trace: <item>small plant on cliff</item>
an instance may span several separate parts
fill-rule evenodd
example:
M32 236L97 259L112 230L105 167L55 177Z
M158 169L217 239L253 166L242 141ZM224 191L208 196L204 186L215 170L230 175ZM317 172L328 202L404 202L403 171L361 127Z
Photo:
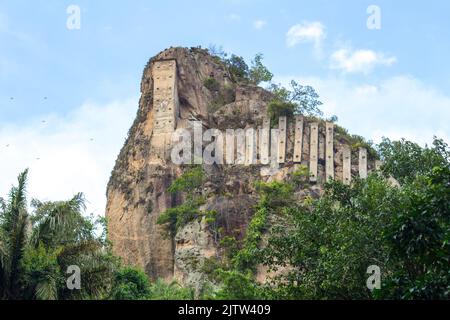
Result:
M271 82L273 75L269 70L262 62L263 58L263 54L260 53L256 54L251 63L251 67L250 68L243 57L232 54L230 55L224 51L222 47L212 45L208 49L209 53L213 55L217 61L225 66L232 77L233 81L240 83L249 83L254 85L258 85L263 82Z
M204 181L204 173L201 167L197 166L191 169L190 169L182 174L179 178L175 179L168 189L169 193L185 192L188 197L192 197L197 190L201 187Z
M170 193L175 194L179 192L183 193L186 198L184 202L181 205L170 208L160 215L157 221L158 224L165 225L171 237L175 236L176 232L185 225L203 215L199 210L199 207L205 203L204 199L201 195L199 189L202 185L204 181L204 174L202 168L198 166L186 171L186 172L178 178L174 180L168 189Z
M213 77L208 77L210 78L205 79L203 83L204 86L209 90L213 92L219 92L220 88L220 85L218 81Z
M213 299L259 299L264 298L264 287L258 284L255 278L256 268L258 264L262 262L261 250L262 235L268 231L269 225L269 216L275 214L281 214L293 201L293 187L289 184L278 182L267 183L259 182L255 186L260 196L260 200L256 207L256 211L249 224L247 229L245 238L240 242L233 238L229 237L224 237L221 242L224 247L224 252L228 255L221 260L208 260L205 269L213 279L220 284L220 289L212 294Z

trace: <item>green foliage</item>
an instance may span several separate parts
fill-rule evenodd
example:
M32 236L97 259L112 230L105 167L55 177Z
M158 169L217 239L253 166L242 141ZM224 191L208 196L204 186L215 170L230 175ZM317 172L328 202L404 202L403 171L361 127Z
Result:
M196 189L202 186L204 179L204 175L203 170L200 166L196 166L182 174L179 178L175 179L171 185L167 190L171 193L184 192L190 195L194 193Z
M216 62L225 66L231 76L232 80L237 83L248 83L258 85L263 82L267 82L272 81L273 75L263 63L263 54L260 53L256 54L251 63L251 67L250 68L243 57L232 54L230 55L224 51L222 47L211 45L208 50L216 59ZM207 79L204 84L210 91L219 91L213 80Z
M296 299L370 299L370 292L365 287L367 267L374 264L381 264L386 261L378 225L384 220L385 210L390 207L394 190L390 188L384 180L372 175L367 181L358 181L352 186L346 186L338 182L332 182L327 187L325 196L319 200L315 200L309 205L295 204L286 209L284 223L274 226L266 248L262 254L264 263L271 271L277 271L281 268L289 266L287 270L274 279L276 290L270 293L273 297Z
M27 285L27 291L26 295L31 298L39 300L54 300L58 299L58 290L63 284L65 279L58 263L58 256L62 250L60 249L46 248L42 242L36 247L32 246L28 246L25 252L23 264L23 280Z
M165 225L171 236L173 237L179 229L198 218L202 217L202 214L198 208L205 203L204 199L201 197L197 197L195 198L189 199L182 204L168 209L159 216L157 220L157 224Z
M198 218L203 216L204 213L200 212L199 207L206 202L200 194L199 189L202 185L204 181L204 174L203 169L199 166L197 166L184 172L179 178L175 179L168 189L169 192L174 193L181 192L185 194L186 200L180 205L168 209L159 216L156 223L166 226L170 236L174 237L178 230L190 222Z
M244 83L249 81L249 68L243 57L232 54L230 58L225 60L225 63L231 75L233 80L238 83L243 82L245 82Z
M450 299L450 293L450 168L448 161L445 166L433 168L431 172L417 178L410 184L405 185L403 193L404 198L403 205L394 212L391 222L386 231L386 237L392 251L391 259L394 267L379 297L394 299Z
M18 187L12 187L7 204L3 202L1 206L0 219L0 292L3 299L101 299L109 289L112 277L112 270L118 261L111 255L104 238L99 238L95 235L96 223L90 218L83 216L84 204L84 198L82 194L77 195L69 201L49 202L32 201L33 213L30 217L27 212L26 194L26 171L19 176ZM69 265L77 265L83 270L82 279L82 289L71 291L67 289L65 281L67 277L65 273ZM26 236L31 233L31 237Z
M309 183L310 172L309 171L308 166L302 165L297 169L297 170L292 173L291 178L292 183L294 187L298 188L302 188L306 187Z
M257 85L261 83L262 82L268 82L272 80L273 76L273 75L262 62L263 58L263 54L259 53L253 59L251 68L249 72L249 78L251 83Z
M293 112L295 114L302 114L312 116L322 116L323 114L319 107L323 104L319 99L319 96L314 89L310 86L304 86L297 83L296 81L292 80L290 84L290 89L285 88L280 85L272 84L270 88L271 92L275 97L274 102L282 102L294 105Z
M150 290L150 300L194 300L195 296L194 294L194 290L190 288L186 288L181 286L176 282L166 283L163 279L159 279L151 285Z
M145 273L143 271L130 267L125 267L120 269L115 272L115 279L113 288L110 294L110 299L115 300L144 300L148 299L151 295L151 288L149 280Z
M271 120L271 123L277 123L280 116L284 116L289 117L293 116L296 108L296 104L291 102L285 102L277 100L274 100L269 103L268 108L268 114Z
M335 125L335 135L336 139L345 144L349 144L353 150L357 150L360 148L366 148L368 153L368 157L371 159L378 159L379 157L378 153L375 148L372 141L367 141L364 137L357 135L353 135L348 132L348 130L338 125Z
M262 295L261 288L255 280L252 272L241 272L237 270L232 270L216 269L217 278L221 281L221 288L216 292L214 292L212 298L219 300L250 300L261 299Z
M393 142L386 138L385 137L379 147L379 151L382 158L384 160L383 171L386 175L391 175L401 183L413 181L418 175L428 174L437 166L444 166L450 162L450 150L447 144L442 140L435 138L432 147L428 147L422 148L415 143L403 140Z
M326 194L320 199L285 207L285 221L272 227L267 246L258 255L271 271L285 270L273 279L270 286L264 289L265 297L280 299L448 299L450 295L449 267L450 259L450 172L447 149L443 143L436 143L441 147L433 149L434 155L426 148L412 154L426 152L433 161L429 161L417 171L402 172L403 187L393 187L381 176L372 173L367 180L357 180L350 187L334 181L326 185ZM371 292L365 288L366 270L369 265L378 265L382 271L382 289ZM395 159L407 159L402 143L395 143L393 152L386 154L385 160L388 164Z
M246 235L241 244L237 243L236 239L229 237L224 237L220 243L225 246L225 253L229 255L222 261L210 261L208 265L210 274L220 285L220 289L213 293L212 297L215 299L257 299L262 298L264 293L261 286L255 281L254 276L257 264L260 262L261 242L263 234L267 232L269 214L279 214L288 203L292 200L293 190L290 185L278 182L266 183L260 182L256 184L256 188L260 196L256 211L247 228Z
M20 297L21 291L22 262L27 241L26 229L28 220L28 214L26 208L26 186L28 169L19 175L18 180L18 186L11 189L8 201L2 203L0 214L0 298L5 299L16 299Z
M209 90L213 92L218 92L220 89L220 85L218 81L213 77L210 77L205 80L204 79L203 85Z

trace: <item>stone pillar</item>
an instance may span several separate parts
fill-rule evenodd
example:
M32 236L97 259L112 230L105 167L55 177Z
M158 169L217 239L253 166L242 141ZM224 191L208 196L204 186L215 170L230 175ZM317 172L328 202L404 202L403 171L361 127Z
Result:
M365 179L367 178L367 149L365 148L359 148L359 174L360 178Z
M287 134L286 130L287 126L287 117L283 116L284 117L279 117L279 140L278 144L279 148L278 153L278 163L285 163L286 151L286 144Z
M246 134L244 129L237 129L235 130L236 142L236 164L240 165L244 165L245 164L246 156Z
M311 123L310 130L310 181L313 182L317 182L318 172L318 134L319 132L318 127L318 123Z
M326 177L327 181L334 179L334 124L330 122L327 122L326 125L326 156L325 154L326 162Z
M260 154L260 158L261 164L266 165L268 165L270 161L269 157L270 137L270 119L266 118L263 121L263 126L261 131L260 132L259 146Z
M176 128L176 117L178 113L177 75L177 66L175 60L161 60L159 61L155 61L152 68L153 80L153 101L154 115L153 132L154 138L152 141L152 146L159 155L160 157L165 158L172 142L172 135Z
M293 161L296 163L301 163L302 159L303 138L303 128L304 120L303 116L296 116L295 119L295 131L294 152L294 157Z
M350 146L344 144L343 149L343 183L347 185L351 184L352 177L351 172L351 150Z
M256 140L255 129L251 128L246 130L246 149L245 160L246 158L245 164L247 165L251 165L256 164Z

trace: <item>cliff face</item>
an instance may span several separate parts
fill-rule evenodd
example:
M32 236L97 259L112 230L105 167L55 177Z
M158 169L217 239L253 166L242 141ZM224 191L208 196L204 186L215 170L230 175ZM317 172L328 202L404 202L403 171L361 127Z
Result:
M107 212L109 237L113 244L114 253L122 257L125 263L142 267L151 278L175 279L185 284L195 285L201 281L202 275L197 268L203 258L221 254L218 242L204 221L192 222L183 228L172 238L167 237L163 227L156 223L159 216L168 208L181 204L183 200L182 195L173 195L166 191L173 180L182 174L184 167L175 165L170 160L170 133L177 128L189 128L192 120L202 121L204 128L231 129L261 128L267 115L267 106L272 94L259 87L234 83L230 74L219 60L200 49L172 48L162 52L150 60L144 71L141 86L141 96L138 113L127 140L119 155L107 189ZM217 221L226 233L241 238L245 235L246 227L253 214L253 206L258 200L252 182L259 181L283 180L301 164L312 167L310 159L317 152L317 166L316 179L320 184L312 183L309 189L299 191L299 199L306 195L319 196L322 191L320 185L326 178L326 164L330 165L336 179L344 179L345 171L355 175L361 172L361 162L357 163L355 152L342 156L346 152L345 143L336 136L328 139L324 121L302 118L302 131L298 131L299 122L287 121L284 147L286 151L285 160L278 166L258 164L261 156L255 157L257 164L248 166L238 165L203 165L207 180L202 191L207 200L204 209L217 211ZM301 161L296 161L292 149L301 154ZM310 134L315 122L318 133ZM261 270L260 279L264 280L264 270ZM333 157L329 157L327 150L332 150ZM311 153L310 146L315 146L315 152ZM369 171L375 163L369 162ZM360 160L365 156L360 151ZM303 142L298 150L299 140ZM351 166L346 169L344 163Z

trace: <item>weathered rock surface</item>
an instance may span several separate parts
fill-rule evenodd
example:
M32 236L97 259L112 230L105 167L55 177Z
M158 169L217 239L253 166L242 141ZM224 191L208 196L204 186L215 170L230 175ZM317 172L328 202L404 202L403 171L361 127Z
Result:
M267 105L272 98L270 93L262 88L246 84L242 85L233 82L230 74L220 61L201 49L172 48L162 52L150 60L143 74L139 107L136 118L118 158L107 189L107 212L109 237L113 244L113 252L122 257L125 263L143 268L151 278L175 279L185 284L197 287L204 279L198 267L204 259L221 253L217 240L204 221L195 221L182 228L173 239L167 236L163 227L156 223L159 216L168 208L181 204L183 200L182 195L173 195L166 191L173 180L182 174L183 168L175 165L166 157L152 149L159 138L154 132L155 107L153 102L154 88L154 78L152 67L154 61L175 59L177 68L177 91L179 106L177 117L177 128L187 128L191 119L201 120L206 128L234 129L260 126L267 113ZM300 164L294 164L292 153L287 152L285 164L267 176L261 176L261 165L247 166L228 165L203 167L208 176L203 192L207 199L204 209L217 211L217 221L227 234L242 238L253 213L253 208L258 199L252 183L259 180L269 181L286 179ZM320 125L319 139L318 181L325 182L325 127ZM335 177L342 180L342 143L336 139L334 147L335 157ZM294 143L294 123L288 122L286 149L292 151ZM299 197L311 196L318 197L322 191L320 186L312 185L309 189L298 192ZM302 151L303 165L309 166L309 144L304 142ZM306 120L302 140L309 141L311 132ZM215 79L217 86L212 89L205 86L205 79ZM356 175L359 166L353 164L352 171ZM265 277L265 270L257 278L262 281Z

